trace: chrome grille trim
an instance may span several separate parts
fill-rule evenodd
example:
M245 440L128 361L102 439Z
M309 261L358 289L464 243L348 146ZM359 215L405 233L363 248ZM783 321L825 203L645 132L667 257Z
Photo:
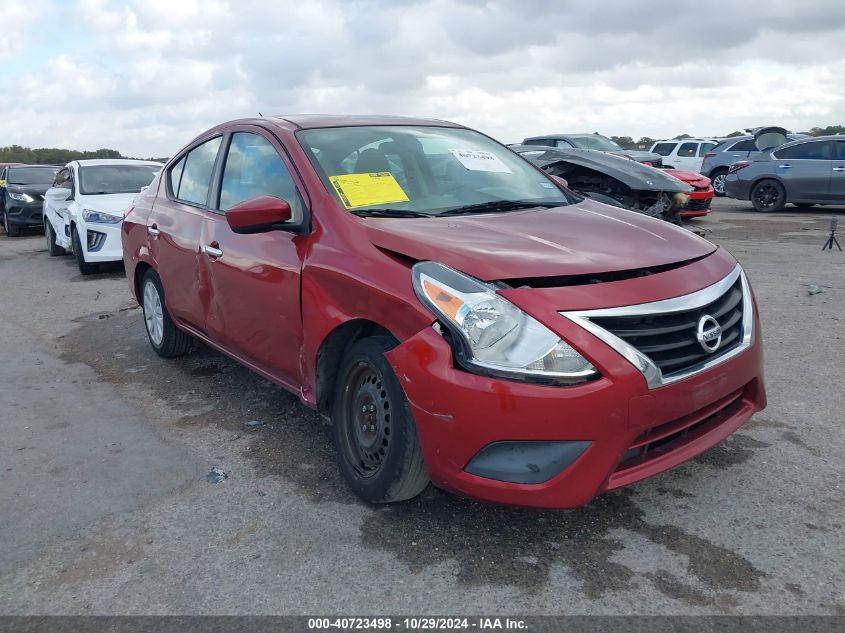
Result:
M638 369L644 376L650 389L658 388L692 376L725 362L749 348L753 339L753 309L749 284L741 267L738 263L733 271L720 281L699 291L675 298L640 304L611 308L582 311L561 311L560 314L579 325L610 346ZM646 316L684 312L701 308L719 299L736 283L737 278L741 278L742 292L742 339L734 348L712 359L687 368L681 371L665 375L657 365L635 347L593 322L592 318L605 317Z

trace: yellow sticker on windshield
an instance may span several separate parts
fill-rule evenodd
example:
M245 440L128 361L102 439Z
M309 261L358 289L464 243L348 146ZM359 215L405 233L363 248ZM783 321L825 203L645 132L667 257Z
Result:
M329 179L346 209L351 209L366 206L410 201L400 185L390 172L378 172L376 173L363 173L332 176Z

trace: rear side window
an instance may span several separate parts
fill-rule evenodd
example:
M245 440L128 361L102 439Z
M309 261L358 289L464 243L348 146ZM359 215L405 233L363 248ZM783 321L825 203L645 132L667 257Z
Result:
M772 154L778 159L801 160L831 160L831 149L829 141L805 142L784 148Z
M743 152L758 151L754 139L747 139L736 143L732 146L726 151Z
M677 153L678 157L695 157L697 152L698 143L688 143L690 142L681 144L681 145Z
M676 143L657 143L651 151L665 157L670 155L676 146Z
M699 146L698 155L700 157L702 157L713 149L717 145L713 143L703 143Z
M302 217L302 202L294 182L285 164L271 143L259 134L244 132L233 133L226 160L220 194L220 209L224 211L241 202L260 196L270 196L286 200L290 204L292 212L292 220L297 223Z
M196 147L185 156L178 189L174 191L175 197L181 201L202 205L206 204L216 157L221 143L221 137L216 137Z
M563 148L573 148L574 146L573 144L567 141L562 139L559 139L554 142L554 146L556 147Z
M845 160L845 140L837 140L835 144L836 150L835 160Z

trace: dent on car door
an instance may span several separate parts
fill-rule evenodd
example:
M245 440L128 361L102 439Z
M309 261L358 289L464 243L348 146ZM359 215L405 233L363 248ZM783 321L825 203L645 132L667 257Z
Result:
M207 332L214 341L254 364L281 382L294 386L300 383L299 352L302 340L300 301L300 277L302 265L302 243L307 237L299 235L295 228L304 225L305 205L280 144L257 130L243 129L232 133L220 173L219 198L215 213L208 213L204 232L201 265L207 271L211 292L206 318ZM290 230L277 230L248 234L236 234L229 226L225 214L232 206L259 196L270 196L286 200L291 206Z
M773 153L773 162L775 174L784 184L788 201L805 200L825 200L829 198L832 160L831 154L832 149L830 141L811 141L781 148Z
M218 136L201 143L190 149L168 167L164 176L166 195L159 195L147 219L147 238L151 255L161 279L169 312L176 319L191 326L200 331L204 331L205 304L208 300L208 285L199 274L199 264L200 242L212 179L222 138Z

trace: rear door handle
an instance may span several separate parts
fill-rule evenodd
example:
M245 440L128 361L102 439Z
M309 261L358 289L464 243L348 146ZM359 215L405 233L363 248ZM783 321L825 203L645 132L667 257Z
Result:
M148 226L148 231L149 235L155 237L159 236L160 232L160 230L158 229L156 224L152 224L154 225Z
M792 165L788 164L782 164L778 165L779 170L780 169L785 169L792 168Z
M839 167L834 167L833 170L834 171L840 172L845 171L845 166L841 166Z
M208 245L203 245L202 249L205 254L213 258L219 258L223 256L223 251L218 248L219 244L217 242L213 242Z

